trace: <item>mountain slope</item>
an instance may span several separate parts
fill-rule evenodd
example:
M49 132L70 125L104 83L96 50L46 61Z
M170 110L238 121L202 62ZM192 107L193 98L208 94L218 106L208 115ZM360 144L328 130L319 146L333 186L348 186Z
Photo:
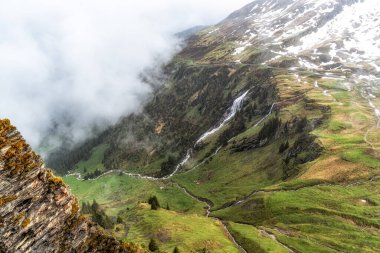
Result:
M199 205L204 206L205 222L215 219L224 224L233 237L227 236L235 245L237 250L249 252L277 252L281 250L295 252L378 252L380 202L378 185L380 170L380 100L378 63L377 14L379 10L374 0L281 1L257 0L232 14L222 22L199 32L188 39L187 44L163 70L165 77L141 114L126 117L103 133L72 150L61 150L52 155L49 160L51 165L62 173L72 172L65 178L81 200L87 200L99 189L107 189L97 199L110 215L122 215L127 220L125 227L134 232L117 233L119 237L129 240L155 237L165 250L170 250L174 244L189 250L224 252L221 238L213 240L196 238L198 249L188 240L179 239L175 236L176 230L185 231L192 222L192 213L200 214ZM146 210L139 202L146 202L149 195L157 195L159 200L173 207L158 214ZM164 219L173 216L182 220L178 228L168 224ZM149 226L153 215L159 223ZM146 194L140 194L141 184L146 190ZM193 208L188 207L191 202L199 204ZM146 224L140 231L136 224ZM187 194L179 194L179 188ZM126 203L125 198L134 199Z

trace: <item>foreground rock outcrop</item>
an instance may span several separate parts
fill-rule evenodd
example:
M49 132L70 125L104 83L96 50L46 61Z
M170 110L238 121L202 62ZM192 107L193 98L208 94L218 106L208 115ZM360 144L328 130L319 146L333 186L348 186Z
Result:
M54 176L50 170L45 168L43 162L39 156L32 151L15 127L10 124L9 120L0 120L0 252L42 252L46 253L51 252L144 252L136 246L122 243L105 233L102 229L79 213L78 200L71 194L61 179Z

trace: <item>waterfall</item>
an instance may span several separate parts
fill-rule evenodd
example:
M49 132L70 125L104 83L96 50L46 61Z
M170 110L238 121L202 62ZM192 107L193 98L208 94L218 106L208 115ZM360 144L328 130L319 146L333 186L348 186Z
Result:
M188 149L185 158L183 158L181 162L177 165L174 171L169 175L165 177L162 178L164 179L168 179L175 175L182 166L190 159L192 151L192 149Z
M198 144L209 136L220 130L223 126L231 120L241 108L243 104L245 98L249 91L244 92L242 95L235 99L231 107L227 110L227 114L221 123L217 126L209 130L200 137L196 142L196 144Z
M216 127L211 129L205 133L199 138L195 144L196 145L200 142L202 141L209 136L213 134L219 130L228 122L232 119L241 108L243 104L245 98L249 91L249 90L234 100L233 104L232 105L227 111L226 115L221 123ZM178 164L173 172L169 175L163 178L164 179L168 179L175 175L182 166L185 165L190 158L193 151L192 149L189 149L184 159ZM218 148L215 154L221 149L221 148L222 147Z
M202 135L197 141L195 145L202 141L219 130L235 116L237 112L241 110L244 100L249 91L248 90L239 97L235 99L231 107L227 110L226 115L218 126L211 129ZM185 157L181 161L175 168L175 169L171 174L161 178L157 177L144 176L139 174L125 172L117 170L112 170L107 172L92 180L95 180L101 177L110 173L117 172L121 172L126 175L137 178L151 180L169 179L175 175L181 168L181 167L185 165L191 157L193 149L188 149ZM70 175L77 176L77 180L83 180L79 173L69 174ZM212 156L215 156L222 147L219 147L216 151ZM273 104L271 109L273 109Z
M253 127L257 127L259 125L267 118L271 115L274 108L276 104L277 103L273 103L271 106L269 111L268 114L267 114L256 123Z

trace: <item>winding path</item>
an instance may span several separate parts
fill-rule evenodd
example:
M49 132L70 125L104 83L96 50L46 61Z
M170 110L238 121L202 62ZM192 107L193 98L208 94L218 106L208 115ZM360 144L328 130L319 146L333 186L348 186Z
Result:
M368 137L371 132L372 131L378 129L380 126L380 116L379 109L375 106L370 97L371 96L365 95L366 91L364 90L359 90L359 94L360 93L362 98L368 101L369 106L373 108L374 112L373 114L374 114L376 122L373 126L368 129L364 135L363 139L371 148L373 150L376 152L380 149L373 144L373 143L368 140Z
M184 191L185 193L186 194L195 200L205 204L206 206L206 217L210 218L217 221L221 223L225 232L227 236L240 251L244 253L248 253L246 249L236 241L235 237L232 235L228 228L226 224L226 221L220 219L216 217L210 217L211 211L213 204L211 201L205 198L199 197L190 192L184 187L176 183L177 187L178 187Z

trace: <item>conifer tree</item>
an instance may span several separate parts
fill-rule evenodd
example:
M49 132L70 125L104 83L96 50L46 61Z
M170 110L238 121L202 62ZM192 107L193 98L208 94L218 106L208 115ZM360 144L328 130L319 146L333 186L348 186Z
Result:
M154 252L159 251L159 248L156 240L155 239L151 239L149 243L149 247L148 245L150 251Z
M151 209L154 210L158 210L160 207L160 205L156 196L152 196L154 197L150 197L148 201L148 202L151 206Z
M117 216L117 223L122 224L123 223L123 219L119 216Z

